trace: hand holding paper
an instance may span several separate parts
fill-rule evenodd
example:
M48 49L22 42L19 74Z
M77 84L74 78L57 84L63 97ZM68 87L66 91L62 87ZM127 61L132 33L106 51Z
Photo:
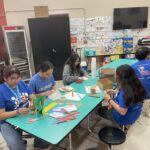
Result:
M60 92L59 91L55 91L54 93L48 96L49 99L54 100L60 99L62 96Z

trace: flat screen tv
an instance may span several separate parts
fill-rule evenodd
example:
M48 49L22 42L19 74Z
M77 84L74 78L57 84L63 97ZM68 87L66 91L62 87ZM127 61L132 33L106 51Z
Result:
M128 8L116 8L114 9L113 22L113 30L128 29L146 28L147 28L148 16L148 7L130 7Z

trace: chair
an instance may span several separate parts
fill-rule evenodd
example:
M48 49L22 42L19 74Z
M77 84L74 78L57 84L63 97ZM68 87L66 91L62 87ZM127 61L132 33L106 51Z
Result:
M121 130L117 128L113 127L104 127L104 128L100 130L98 134L100 139L100 140L109 145L110 150L112 150L112 145L118 145L124 142L125 142L126 138L126 134Z

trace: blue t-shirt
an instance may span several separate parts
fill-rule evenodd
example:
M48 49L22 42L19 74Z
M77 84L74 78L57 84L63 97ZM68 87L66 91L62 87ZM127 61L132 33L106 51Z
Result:
M38 94L52 89L52 85L53 87L55 85L55 81L53 75L52 75L47 79L43 79L38 72L37 74L35 74L32 78L29 83L29 86L34 94Z
M128 107L127 113L123 116L120 114L114 109L112 111L113 116L116 122L120 125L126 125L134 123L140 115L142 110L142 103L140 102L136 104L133 103L129 105L131 106ZM115 102L122 108L127 108L125 102L125 101L123 97L123 92L124 91L120 90L117 95L115 99Z
M133 70L134 69L137 76L140 80L142 84L147 92L147 98L150 98L150 61L148 60L143 60L139 61L136 63L132 65Z
M21 80L18 84L18 88L19 96L18 95L16 87L15 89L11 89L6 83L1 84L0 87L0 109L6 108L5 109L6 112L15 110L16 109L23 107L28 107L29 103L29 97L32 93L28 86L24 83L25 82ZM0 121L0 123L2 123L5 121Z

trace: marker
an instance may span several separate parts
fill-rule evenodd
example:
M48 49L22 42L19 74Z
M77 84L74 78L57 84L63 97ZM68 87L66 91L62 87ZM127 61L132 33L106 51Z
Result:
M72 90L72 97L74 97L74 92Z
M80 99L82 99L82 96L81 98L80 94L77 93L77 94Z
M65 120L63 121L58 121L54 123L57 124L63 123L68 121Z

